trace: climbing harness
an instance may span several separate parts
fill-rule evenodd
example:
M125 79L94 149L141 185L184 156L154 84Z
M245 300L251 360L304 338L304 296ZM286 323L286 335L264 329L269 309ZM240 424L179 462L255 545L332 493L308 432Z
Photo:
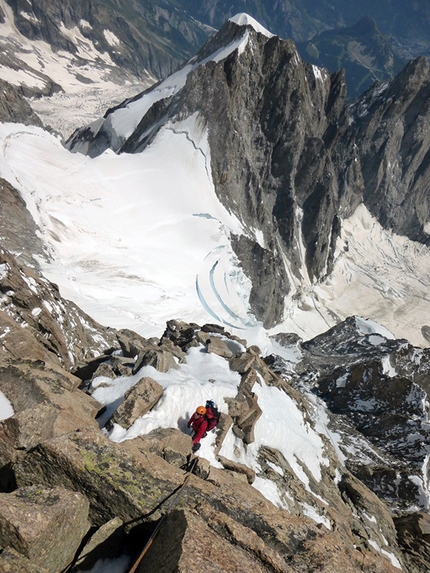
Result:
M169 505L165 513L159 521L157 525L143 549L130 570L129 573L134 573L148 550L152 544L162 524L165 519L170 513L173 508L177 502L185 487L196 465L198 458L195 458L192 463L183 483L180 487L177 493Z

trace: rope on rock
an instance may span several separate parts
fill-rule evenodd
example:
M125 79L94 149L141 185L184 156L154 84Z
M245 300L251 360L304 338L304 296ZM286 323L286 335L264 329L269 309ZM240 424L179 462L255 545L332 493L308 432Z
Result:
M150 537L143 549L130 570L129 573L134 573L148 550L152 544L163 522L170 513L173 508L177 502L185 487L196 465L198 458L195 458L192 463L183 483L169 505L165 513L159 521L153 532Z

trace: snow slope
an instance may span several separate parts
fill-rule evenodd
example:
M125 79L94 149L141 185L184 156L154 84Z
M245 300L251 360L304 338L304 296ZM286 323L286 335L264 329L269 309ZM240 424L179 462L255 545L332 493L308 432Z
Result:
M247 314L247 281L238 268L228 238L231 231L241 233L240 222L225 210L216 197L208 172L209 154L205 132L200 129L197 118L192 118L180 125L164 129L156 143L143 154L118 156L109 151L97 159L69 153L58 139L37 128L24 128L10 124L0 126L1 157L0 168L2 175L20 190L47 246L50 259L40 261L47 276L59 285L64 296L73 300L101 323L116 327L130 327L145 335L159 334L166 321L173 317L202 322L215 319L240 327L253 321Z

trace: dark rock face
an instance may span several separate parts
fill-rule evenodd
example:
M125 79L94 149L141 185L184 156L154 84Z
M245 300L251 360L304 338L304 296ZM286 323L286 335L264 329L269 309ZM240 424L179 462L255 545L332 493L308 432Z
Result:
M362 456L347 456L346 466L363 482L389 504L397 509L411 509L420 495L419 480L428 481L428 470L425 463L430 435L427 421L428 411L427 393L430 368L430 351L412 347L406 340L392 340L373 332L366 333L366 327L355 317L351 317L320 336L300 344L304 357L294 368L297 387L303 385L321 397L335 416L331 423L343 433L346 423L357 431L356 436L348 430L349 435L340 446L345 451L362 448ZM271 367L282 373L282 361L275 359Z
M23 95L30 95L27 91L27 94L23 88L19 89L0 79L0 91L1 95L0 100L0 122L10 122L21 123L25 125L33 125L42 126L42 123L38 116L34 113L29 103L24 99Z
M252 236L249 241L240 239L234 243L245 270L255 285L252 296L254 314L270 327L282 313L283 298L290 290L281 254L286 251L297 278L302 264L297 246L301 234L307 248L307 264L311 276L320 276L326 267L332 240L338 227L337 214L337 185L331 160L331 149L345 93L344 81L340 75L328 75L302 63L292 42L270 38L228 22L197 56L198 61L248 32L254 50L247 49L239 55L236 50L225 60L196 67L188 76L186 86L170 101L158 102L147 114L128 141L116 151L138 152L154 137L154 130L148 129L148 121L159 128L168 116L182 118L197 112L203 116L207 125L211 152L212 175L216 191L222 202L248 226L261 229L264 235L264 248ZM88 145L88 155L98 153L107 146L109 134L102 127ZM71 149L80 141L80 133L73 135L68 144ZM303 223L297 222L297 210L303 213ZM82 132L82 138L88 138L88 132ZM316 153L320 161L313 161Z
M31 215L26 208L25 203L17 190L12 187L5 179L0 179L0 193L2 208L0 211L0 231L2 238L2 247L6 249L13 254L15 252L18 261L27 265L34 265L34 260L33 255L39 255L43 253L43 245L37 233L37 228Z

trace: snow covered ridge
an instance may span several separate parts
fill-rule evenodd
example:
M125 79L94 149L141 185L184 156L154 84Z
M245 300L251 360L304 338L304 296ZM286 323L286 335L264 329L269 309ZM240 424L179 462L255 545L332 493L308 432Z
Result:
M200 66L203 66L209 62L218 62L224 60L233 52L237 50L239 54L245 50L249 41L249 27L256 32L270 38L274 36L255 20L246 14L241 13L227 21L245 29L235 34L231 41L214 49L211 54L202 56L196 55L177 71L143 93L125 102L107 115L104 120L97 120L88 126L79 130L71 137L67 143L68 148L76 152L87 153L87 146L85 140L80 141L80 132L90 131L93 138L100 132L105 133L110 143L110 147L115 151L119 151L124 143L134 132L146 114L153 105L163 100L168 100L178 93L184 86L190 73Z
M264 35L270 38L275 35L271 33L252 17L245 13L238 13L233 17L227 20L240 26L251 26L255 31Z

